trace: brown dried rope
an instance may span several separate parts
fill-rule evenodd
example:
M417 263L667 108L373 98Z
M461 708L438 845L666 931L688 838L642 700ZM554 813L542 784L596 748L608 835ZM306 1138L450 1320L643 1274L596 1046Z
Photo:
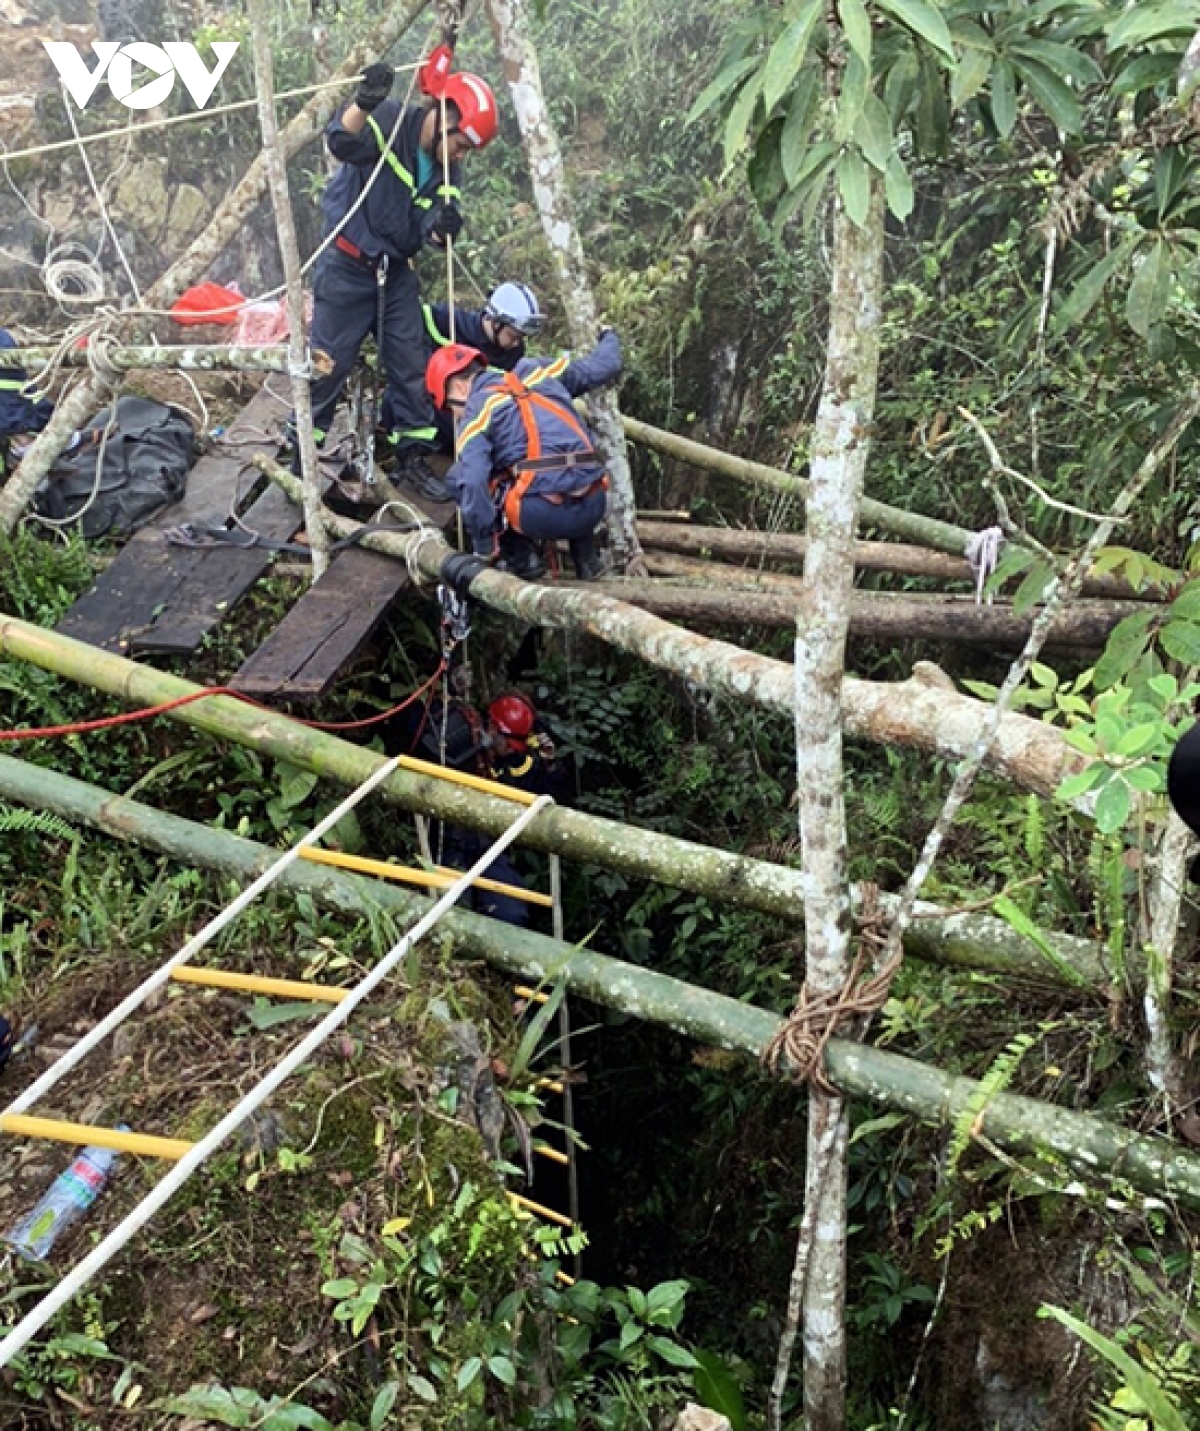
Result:
M885 1005L893 979L902 961L902 953L866 976L863 968L886 946L888 918L880 906L878 885L862 884L862 910L855 920L858 927L858 949L849 975L840 989L817 996L810 991L807 981L802 985L795 1008L771 1039L763 1053L761 1062L774 1073L785 1060L789 1074L832 1097L837 1091L824 1072L824 1054L829 1041L852 1019L864 1024Z

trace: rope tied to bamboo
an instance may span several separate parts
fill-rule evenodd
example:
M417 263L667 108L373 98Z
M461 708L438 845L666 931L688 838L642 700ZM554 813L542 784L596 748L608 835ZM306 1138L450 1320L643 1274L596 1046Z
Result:
M838 1091L824 1073L824 1052L830 1040L850 1022L856 1025L852 1032L861 1033L869 1019L884 1006L903 957L900 952L871 972L867 969L887 946L888 919L880 904L878 885L863 883L861 909L856 918L858 946L851 970L840 989L815 995L804 981L795 1008L774 1034L762 1054L762 1064L773 1073L780 1073L782 1063L795 1080L810 1083L816 1090L832 1097Z

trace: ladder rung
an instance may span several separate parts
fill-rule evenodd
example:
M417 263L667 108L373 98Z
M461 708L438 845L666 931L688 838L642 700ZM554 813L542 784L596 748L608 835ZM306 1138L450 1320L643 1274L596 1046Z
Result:
M119 1151L174 1161L182 1159L195 1146L191 1142L22 1114L0 1115L0 1131L16 1135L84 1145L95 1145Z
M566 1091L561 1081L545 1077L536 1080L535 1087L561 1095Z
M533 1144L533 1151L547 1159L568 1167L571 1160L567 1154L551 1146L543 1144Z
M405 756L400 758L399 763L402 768L437 779L487 793L501 799L526 806L533 804L539 797L520 789L412 757Z
M545 1004L549 1002L550 995L524 985L518 985L513 988L516 996L525 1000Z
M434 871L405 866L310 846L300 850L301 857L312 862L323 864L429 888L446 889L460 877L463 871L452 871L440 866ZM500 893L524 902L550 908L554 899L549 895L485 878L479 878L474 881L474 887Z
M555 1275L556 1279L564 1285L570 1287L576 1285L576 1279L561 1270L556 1270Z
M280 979L187 965L181 965L171 972L171 978L176 981L204 986L256 993L277 997L338 1004L348 997L349 990L301 981Z
M544 1219L571 1229L573 1224L569 1218L551 1209L513 1192L508 1192L508 1199L518 1208L529 1212Z

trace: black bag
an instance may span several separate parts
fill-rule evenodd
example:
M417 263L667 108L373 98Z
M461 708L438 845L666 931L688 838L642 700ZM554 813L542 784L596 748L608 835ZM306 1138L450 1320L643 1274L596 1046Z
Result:
M115 421L105 437L113 409L105 409L83 431L80 446L59 458L35 493L34 510L41 515L62 522L82 514L80 528L85 538L94 538L109 532L130 533L164 507L181 499L196 451L192 421L181 410L141 397L129 395L118 398ZM97 487L97 465L103 452L103 463Z

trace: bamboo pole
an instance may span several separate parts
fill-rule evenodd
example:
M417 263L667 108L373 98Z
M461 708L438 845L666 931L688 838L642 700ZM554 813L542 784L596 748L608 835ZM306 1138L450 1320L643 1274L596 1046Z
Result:
M725 453L692 439L684 438L623 414L622 421L626 434L632 441L687 463L734 479L807 500L810 488L808 480L774 467ZM911 542L962 557L973 534L966 529L938 519L909 512L866 497L861 504L860 519L862 524L886 531Z
M262 138L261 153L265 163L285 281L288 318L288 355L296 433L302 474L306 538L311 551L312 583L319 581L329 567L329 539L321 515L321 477L313 427L310 376L305 328L305 306L300 254L288 185L286 161L281 149L275 109L275 88L267 0L249 0L257 104Z
M712 566L707 572L707 586L666 584L663 580L593 582L590 589L670 620L705 625L755 625L788 630L796 623L800 592L796 579L769 574L756 583L754 572L743 574L740 587L729 583L739 578L734 568ZM1036 612L1018 617L1007 603L984 605L967 596L855 592L850 602L852 637L885 641L919 640L1020 648L1028 635ZM1053 647L1092 649L1103 647L1110 633L1124 617L1146 609L1142 602L1078 602L1056 618L1047 643ZM686 567L675 560L657 561L652 554L647 559L652 571L683 577ZM701 583L703 563L686 563L687 582Z
M674 520L651 521L643 512L638 526L645 547L658 553L667 552L722 561L755 563L751 570L757 571L762 563L802 567L809 542L803 533L759 531L688 523L686 514ZM854 544L856 569L974 585L974 577L967 560L904 542L858 541ZM1137 590L1121 579L1106 574L1087 578L1083 586L1083 595L1137 601L1162 601L1167 590L1154 582Z
M794 869L556 806L537 820L523 839L531 847L705 896L718 902L794 921L800 908L801 875ZM999 919L978 911L948 912L923 902L905 936L905 949L915 957L960 968L996 972L1011 979L1070 990L1077 997L1102 995L1115 978L1103 946L1071 935L1046 932L1054 959ZM384 761L384 757L347 741L300 726L289 718L222 697L178 708L170 717L216 738L230 740L354 788ZM40 654L34 664L95 686L132 703L152 704L199 690L193 684L77 643L46 633L17 647L11 621L0 624L0 650L21 659ZM502 831L511 821L512 806L482 794L399 770L380 787L384 797L397 805L487 833ZM21 761L0 756L0 794L36 805L42 790L80 799L79 817L102 822L86 787ZM72 673L74 658L90 654L101 658L88 677ZM882 908L890 912L893 898L881 895ZM1142 966L1130 959L1135 978Z
M793 717L793 666L690 631L594 591L593 584L533 584L487 568L470 582L470 596L508 616L549 628L571 630L590 635L707 690ZM919 666L906 682L874 682L848 676L841 693L848 736L926 750L951 759L968 753L990 713L989 705L958 693L949 678L932 666ZM1007 713L989 757L992 769L1020 787L1051 795L1065 776L1084 767L1085 760L1067 744L1061 730L1027 716ZM409 561L419 576L436 583L449 548L430 528L412 534L382 533L363 537L361 545ZM250 459L297 501L301 490L295 478L262 453ZM359 532L358 524L326 511L326 523L342 537Z
M105 347L104 364L120 372L161 368L205 371L224 370L251 372L287 372L289 360L287 348L280 346L247 347L224 344L197 344L193 345L130 345ZM20 367L32 374L41 371L52 362L68 367L85 367L89 360L86 348L70 348L63 354L50 345L3 350L0 360L3 366ZM332 370L332 361L325 354L314 354L314 365L322 372Z
M1200 1156L1177 1143L1138 1134L1112 1121L1006 1092L984 1099L977 1080L948 1074L906 1057L839 1038L827 1050L826 1071L843 1091L944 1127L970 1116L972 1130L1013 1153L1051 1152L1085 1180L1112 1175L1150 1195L1169 1196L1200 1210ZM781 1023L778 1014L606 955L456 909L447 913L443 923L459 956L485 961L535 987L564 980L571 993L705 1043L759 1058ZM148 847L182 863L211 869L245 885L277 860L279 852L223 830L200 825L38 766L0 756L0 795L87 824L119 839ZM333 868L296 861L277 880L279 887L307 894L324 907L355 916L383 912L405 922L429 910L428 899L404 889Z

